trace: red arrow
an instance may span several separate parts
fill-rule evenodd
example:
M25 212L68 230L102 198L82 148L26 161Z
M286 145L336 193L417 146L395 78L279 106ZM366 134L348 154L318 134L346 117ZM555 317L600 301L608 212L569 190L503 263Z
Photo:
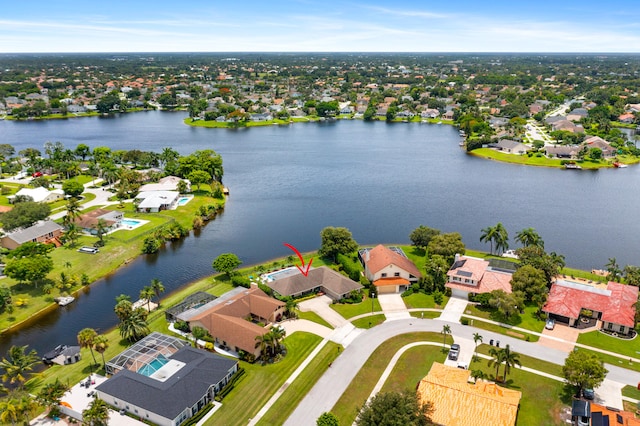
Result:
M308 264L304 270L303 269L305 266L305 262L302 255L301 254L295 247L289 244L285 243L284 244L284 245L295 252L299 258L302 264L301 266L296 266L305 277L308 276L309 271L312 263L313 258L310 259Z

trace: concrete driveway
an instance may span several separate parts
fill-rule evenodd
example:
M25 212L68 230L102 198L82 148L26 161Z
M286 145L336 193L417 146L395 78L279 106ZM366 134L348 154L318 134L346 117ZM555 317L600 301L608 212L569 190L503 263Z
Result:
M573 351L575 344L579 335L579 330L568 326L556 323L556 324L553 330L543 329L542 335L537 343L550 348L561 350L567 353Z
M329 306L333 301L327 296L325 295L304 301L299 304L299 309L304 312L308 311L312 311L320 316L335 328L348 324L349 322Z
M378 294L378 300L383 311L385 315L387 321L401 319L407 319L411 317L402 298L400 294Z

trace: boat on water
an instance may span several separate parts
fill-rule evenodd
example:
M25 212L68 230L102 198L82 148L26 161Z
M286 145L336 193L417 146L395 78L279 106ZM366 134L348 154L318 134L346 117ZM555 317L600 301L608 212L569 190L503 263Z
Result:
M618 162L614 162L613 165L614 167L619 168L626 168L629 166L626 164Z
M80 348L79 346L61 345L57 345L54 349L50 351L45 353L42 358L43 363L47 365L51 365L56 364L63 365L72 364L79 361L81 359Z
M568 169L581 169L583 168L579 165L574 163L567 163L566 165L565 163L565 168Z
M75 297L71 296L61 296L63 297L58 297L53 300L60 306L65 306L71 303L75 300Z

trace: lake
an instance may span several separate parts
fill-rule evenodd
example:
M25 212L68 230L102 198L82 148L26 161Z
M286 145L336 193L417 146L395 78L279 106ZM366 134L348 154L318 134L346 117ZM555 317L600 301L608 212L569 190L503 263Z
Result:
M60 141L69 149L80 143L122 149L160 150L170 145L184 155L199 149L215 149L224 159L224 183L231 192L225 211L197 235L173 244L158 255L141 257L105 280L98 281L75 302L18 332L2 336L0 354L11 344L30 344L41 353L60 343L74 343L77 332L86 326L102 330L115 326L114 297L124 292L136 299L140 289L156 277L162 281L168 292L212 272L211 261L222 252L236 253L246 265L292 254L282 243L292 244L302 251L316 250L320 243L319 232L326 226L347 226L360 244L409 243L408 234L421 223L448 232L460 232L468 248L488 250L490 246L479 242L481 229L502 222L511 235L511 246L517 230L533 226L544 239L546 249L566 255L567 265L583 269L602 268L614 256L621 266L640 263L636 253L640 225L635 215L640 209L639 167L591 171L539 168L500 163L469 156L460 150L457 128L445 125L344 121L273 126L237 130L193 128L181 123L186 114L151 111L114 117L22 122L0 121L1 142L13 145L18 151L27 147L42 148L45 141Z

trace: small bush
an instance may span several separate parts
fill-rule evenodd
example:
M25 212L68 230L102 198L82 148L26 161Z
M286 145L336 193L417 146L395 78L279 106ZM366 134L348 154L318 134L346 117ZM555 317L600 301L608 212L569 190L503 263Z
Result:
M188 333L191 331L187 322L180 320L179 320L174 323L174 328L178 330L183 332Z
M250 286L250 282L249 278L242 275L233 275L231 279L232 285L235 287L242 287L249 288Z
M461 324L464 325L469 325L469 319L464 317L460 319Z
M444 298L443 294L439 291L435 291L433 294L434 301L437 305L441 305L443 302Z

